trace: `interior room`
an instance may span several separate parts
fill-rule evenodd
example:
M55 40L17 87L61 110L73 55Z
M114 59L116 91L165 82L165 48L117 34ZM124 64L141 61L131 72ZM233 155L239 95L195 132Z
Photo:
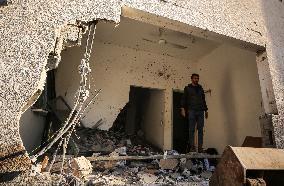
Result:
M210 117L205 122L204 135L204 148L216 148L221 154L226 145L241 146L246 136L261 137L259 118L262 111L260 86L256 62L256 53L251 51L240 48L227 42L212 40L137 21L123 16L119 25L104 21L100 21L97 25L92 55L90 60L92 72L91 87L91 95L101 88L101 91L95 102L86 111L80 122L86 127L91 127L100 122L99 128L105 130L109 129L127 102L136 106L128 110L126 122L128 132L132 134L137 125L137 118L140 118L140 126L149 142L161 149L175 149L182 152L182 145L177 148L177 144L186 144L187 139L186 134L187 121L179 115L180 101L184 87L191 82L190 75L197 72L200 76L200 84L204 87ZM62 60L55 72L55 85L56 97L60 96L72 108L74 101L74 96L79 84L78 66L83 55L86 39L86 34L82 41L82 46L77 46L65 49L62 53ZM31 144L27 129L32 127L37 123L39 133L42 133L44 123L36 120L25 119L30 115L31 110L27 110L21 118L21 134L25 144Z

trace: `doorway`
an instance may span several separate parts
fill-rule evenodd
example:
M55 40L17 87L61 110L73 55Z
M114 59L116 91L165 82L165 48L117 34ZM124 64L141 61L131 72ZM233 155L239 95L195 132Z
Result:
M174 90L173 93L173 136L173 149L179 152L180 153L186 153L186 148L188 140L188 134L189 129L186 118L183 118L180 113L180 103L183 93L183 92L178 90Z
M164 120L164 92L163 90L147 88L131 86L130 88L128 108L127 113L126 126L125 128L127 133L130 135L136 134L155 147L163 150L164 130L163 124Z

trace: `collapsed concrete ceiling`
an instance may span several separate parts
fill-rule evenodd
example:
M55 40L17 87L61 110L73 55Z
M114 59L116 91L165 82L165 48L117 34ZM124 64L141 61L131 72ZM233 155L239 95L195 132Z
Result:
M119 45L119 46L133 48L133 49L146 51L164 55L168 55L177 58L188 60L192 62L196 62L201 58L209 53L221 44L213 41L194 36L180 32L173 31L165 28L161 28L153 25L144 23L134 20L128 18L122 17L119 25L115 27L114 23L103 22L99 22L97 26L96 35L96 40L99 41L110 44Z

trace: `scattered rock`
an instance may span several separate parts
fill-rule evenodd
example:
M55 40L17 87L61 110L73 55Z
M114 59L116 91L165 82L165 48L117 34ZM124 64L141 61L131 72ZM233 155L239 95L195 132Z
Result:
M148 168L144 170L144 172L155 175L158 171L159 170L153 169L148 169Z
M212 172L208 171L205 171L201 173L201 177L204 177L202 178L208 179L212 176Z
M79 178L82 178L87 176L92 173L92 165L90 161L88 160L83 156L79 157L78 157L71 160L71 164L73 175Z
M114 152L116 152L120 155L127 155L126 150L128 149L125 147L121 147L114 150Z
M187 160L184 166L186 169L191 170L193 168L193 164L191 160Z
M45 172L46 168L48 164L49 159L48 156L45 156L42 162L41 163L41 172Z
M149 184L153 183L158 179L157 176L156 176L152 174L141 172L143 173L138 173L138 177L139 177L141 182L144 183Z
M195 175L190 177L192 178L191 179L196 182L198 182L202 181L200 177L199 179L199 176Z
M176 179L181 176L180 175L179 173L172 173L170 174L171 178Z
M190 177L190 171L186 169L182 172L182 175L186 177Z
M179 162L177 159L161 159L159 163L160 168L163 169L169 169L174 170L177 166Z

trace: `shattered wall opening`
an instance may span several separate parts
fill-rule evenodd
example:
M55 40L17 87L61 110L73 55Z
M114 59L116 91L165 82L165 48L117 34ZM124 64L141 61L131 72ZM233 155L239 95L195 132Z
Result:
M131 86L130 88L128 108L127 111L126 127L125 128L126 132L130 135L137 135L145 139L149 143L160 149L163 149L164 127L163 129L164 117L164 94L163 90Z
M50 111L49 107L50 101L56 98L55 85L54 78L55 70L49 70L47 74L43 91L41 91L37 99L22 115L20 119L20 134L24 145L28 153L32 153L35 149L39 149L48 138L48 133L50 122L49 124L50 116L49 110ZM33 131L33 135L31 135L31 130ZM55 128L53 132L55 132Z
M93 50L94 54L91 58L92 76L91 84L97 87L91 87L93 93L98 89L102 89L102 93L94 104L87 110L81 122L85 127L92 127L99 123L99 129L109 129L113 123L120 111L129 100L129 93L131 84L140 87L148 87L165 90L164 111L163 131L164 135L162 149L172 149L172 111L173 107L172 94L173 89L183 90L183 87L190 83L190 75L195 72L199 73L201 77L201 83L206 91L206 95L209 106L210 115L205 128L205 148L210 147L217 148L221 153L226 145L241 146L246 136L261 137L259 118L262 108L261 101L261 94L256 63L256 52L236 46L235 43L231 44L222 40L216 41L184 33L122 17L119 25L101 21L98 23ZM84 46L69 48L62 52L62 62L57 70L56 77L56 91L68 104L72 104L74 100L73 96L79 76L75 73L83 51ZM243 112L246 108L251 112Z
M180 46L173 44L159 45L148 40L155 40L160 37L160 33L172 39L177 38L181 35L182 39L187 37L184 34L162 29L153 25L145 24L126 18L122 17L119 25L115 27L114 24L102 21L98 23L95 38L95 42L93 50L94 55L91 57L92 77L91 84L97 87L91 87L91 91L97 89L103 89L95 104L90 106L82 120L83 125L87 127L92 127L98 123L100 123L99 129L109 129L125 105L129 100L129 93L131 84L137 87L150 87L154 89L163 89L165 99L162 105L164 108L164 118L163 129L164 135L170 135L170 124L171 116L170 111L171 100L168 99L171 94L172 87L181 87L189 81L188 74L194 73L195 66L194 62L185 60L186 54ZM83 46L70 48L62 52L62 60L57 71L56 88L57 94L62 96L69 104L73 102L72 96L76 87L74 83L79 80L75 73L80 55L83 51ZM159 143L163 145L162 149L171 149L170 140L163 138L164 141ZM206 49L210 51L214 46L212 42ZM195 57L202 55L200 51ZM192 42L192 38L186 42ZM183 54L178 58L178 54ZM200 42L206 42L200 39ZM195 51L200 50L197 47Z
M164 101L160 106L164 107L163 118L163 123L160 128L163 134L163 142L153 142L162 149L173 149L173 112L177 110L178 104L174 107L172 98L173 90L183 90L184 86L190 83L190 74L198 72L201 76L201 83L207 92L206 97L209 105L210 115L205 128L205 147L215 147L221 153L226 145L241 146L246 136L262 136L258 118L262 114L261 94L255 59L257 47L244 43L230 39L211 37L213 35L205 31L201 34L196 34L196 29L190 34L185 28L189 27L179 27L181 31L177 31L178 27L174 28L178 23L172 20L170 24L165 21L150 23L144 20L140 20L131 14L121 17L120 25L115 25L111 22L99 21L97 27L93 49L94 54L90 60L92 78L90 82L92 95L100 88L103 92L87 110L82 118L81 123L84 127L104 129L110 129L120 112L129 100L129 94L132 84L136 87L149 87L156 89L164 90ZM74 94L79 82L79 76L76 71L84 51L86 36L85 34L82 40L83 45L65 49L62 53L62 61L59 65L55 75L56 94L64 99L68 105L72 105L74 101ZM248 112L244 112L247 108Z
M45 120L46 119L45 115L43 115L39 113L35 113L32 108L28 108L22 115L20 121L20 132L21 138L26 149L29 153L31 152L37 147L41 145L43 135ZM32 131L32 136L31 133L31 129Z

